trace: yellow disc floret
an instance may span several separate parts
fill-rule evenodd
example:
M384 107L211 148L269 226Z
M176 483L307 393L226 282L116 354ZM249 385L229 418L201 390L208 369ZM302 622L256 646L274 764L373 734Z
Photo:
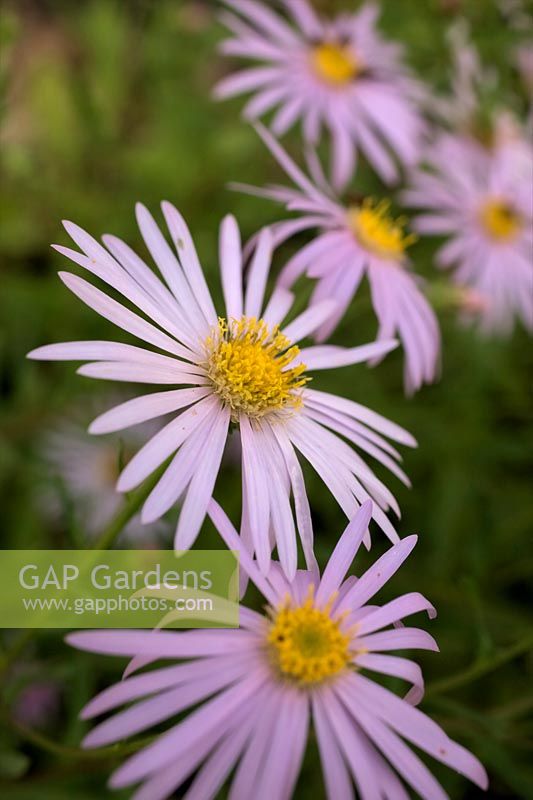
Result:
M522 222L519 214L507 203L501 200L496 199L488 202L483 206L480 212L480 220L487 234L493 239L501 242L511 240L519 231L522 226Z
M311 590L303 605L295 606L288 601L273 613L273 618L268 631L267 640L273 665L278 674L284 678L303 686L317 684L335 676L347 667L352 657L350 650L351 635L341 629L343 617L334 618L331 614L331 602L323 608L316 608Z
M264 320L244 317L239 320L228 321L220 317L218 326L206 340L207 372L215 391L230 408L233 420L237 421L241 411L251 417L260 417L270 412L288 408L297 409L303 403L299 390L310 380L304 376L305 364L290 365L300 352L279 330L277 326L271 329Z
M325 42L314 47L312 51L312 65L318 77L330 84L337 86L341 86L352 81L359 75L362 70L362 65L357 58L351 49L344 45L330 42Z
M405 234L406 219L402 217L395 219L389 214L390 203L385 199L376 204L371 198L366 198L361 205L350 207L348 211L348 224L357 239L362 246L381 257L389 259L400 259L406 250L417 238L415 234Z

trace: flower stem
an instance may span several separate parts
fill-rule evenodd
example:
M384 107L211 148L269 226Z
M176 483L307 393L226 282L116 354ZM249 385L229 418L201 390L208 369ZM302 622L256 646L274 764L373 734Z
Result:
M99 550L106 550L111 548L117 537L137 512L161 477L167 465L166 461L162 466L147 479L139 488L127 495L126 501L99 536L92 544L90 549Z
M118 758L135 752L153 741L154 736L144 737L136 741L114 745L107 747L91 750L86 750L61 744L51 739L42 733L18 722L8 717L6 721L18 736L22 739L44 751L62 758L80 760L101 760Z

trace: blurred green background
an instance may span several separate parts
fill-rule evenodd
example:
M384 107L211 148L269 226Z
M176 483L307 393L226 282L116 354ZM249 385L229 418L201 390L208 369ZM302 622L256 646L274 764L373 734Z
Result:
M42 434L61 417L93 418L86 406L110 391L104 384L75 376L73 365L26 362L26 351L52 341L109 337L113 327L80 304L55 277L67 262L48 247L51 242L69 244L59 220L72 219L94 234L113 232L143 252L133 213L134 201L141 200L156 213L161 198L175 202L188 220L205 268L216 286L217 224L226 212L236 213L245 238L282 214L276 206L227 191L231 179L260 184L283 177L253 132L239 119L240 101L216 105L209 96L215 81L233 67L215 53L221 34L214 3L179 0L80 0L4 1L0 18L1 67L1 177L0 224L2 352L0 475L3 548L72 547L81 540L67 511L54 521L42 513L38 491L50 479L39 457ZM429 688L423 707L485 762L491 777L490 798L533 797L532 510L531 343L521 329L509 341L481 340L473 330L458 324L456 312L436 290L444 338L443 379L409 400L403 395L400 351L373 370L360 366L316 377L315 386L351 397L405 425L419 439L419 450L405 453L406 469L414 484L411 492L387 477L404 511L399 534L420 533L419 546L381 598L417 589L434 601L440 614L434 622L419 619L438 639L442 652L421 657ZM104 789L114 758L84 757L76 749L87 726L76 719L79 709L96 690L119 678L122 662L74 653L63 644L61 632L42 632L29 643L8 631L3 639L4 654L18 650L18 657L4 673L3 727L0 733L0 795L4 798L56 800L127 796ZM406 45L409 61L424 79L444 91L449 81L449 54L444 33L460 17L467 19L483 58L499 75L493 100L522 113L526 105L513 63L513 48L523 40L519 3L481 0L385 0L382 29ZM6 720L21 689L37 681L51 682L60 689L59 703L37 734ZM308 474L319 560L324 564L346 520L315 476ZM335 336L337 342L357 344L372 340L377 327L364 290ZM237 521L240 501L239 470L228 460L215 494ZM298 787L298 799L323 797L317 751L311 742ZM435 281L432 258L437 242L419 242L412 251L417 270ZM453 798L474 798L483 794L444 770L435 769ZM363 165L356 188L383 192ZM207 523L198 546L221 546ZM321 9L354 8L358 3L321 1ZM372 560L386 548L382 537L375 533ZM276 255L277 268L304 236ZM171 543L173 512L163 533L163 542ZM295 133L285 141L296 155L299 138ZM362 554L359 571L370 561Z

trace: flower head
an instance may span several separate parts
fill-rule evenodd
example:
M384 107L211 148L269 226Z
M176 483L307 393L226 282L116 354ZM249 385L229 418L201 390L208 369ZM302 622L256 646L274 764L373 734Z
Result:
M533 174L533 149L505 116L500 118L490 147L484 146L470 138L448 134L442 135L427 154L428 169L416 172L413 176L410 189L403 193L404 202L428 212L417 217L414 222L415 229L422 234L447 236L448 240L437 254L437 262L442 268L453 269L454 282L471 289L487 300L480 316L483 331L507 333L512 329L515 317L519 318L528 330L533 330L533 204L530 181Z
M346 574L365 534L372 510L368 501L347 527L321 577L316 571L300 571L293 583L288 583L276 563L265 578L247 552L241 548L241 565L268 602L266 616L241 606L241 629L177 632L98 631L69 634L68 643L83 650L132 657L126 679L95 697L81 713L86 720L117 709L127 703L135 703L98 724L84 740L85 747L98 747L120 741L169 720L185 710L196 707L118 769L109 782L114 789L141 783L134 800L163 800L195 773L189 792L194 797L213 797L234 769L229 797L239 800L247 798L292 798L312 719L320 753L327 796L332 800L353 796L353 783L361 797L406 797L401 778L425 800L445 800L446 794L421 760L409 747L410 743L486 789L488 777L479 761L415 706L424 695L421 669L412 660L385 653L405 649L438 650L434 639L421 629L399 626L403 618L425 610L432 617L435 611L423 596L413 591L381 606L368 603L397 570L416 544L415 535L398 542L357 580ZM239 548L239 538L221 508L213 501L208 512L230 549ZM395 676L412 686L403 700L365 673ZM132 676L139 666L169 658L177 663Z
M373 456L406 483L407 478L396 462L400 457L384 437L412 446L415 440L402 429L359 404L308 387L311 372L380 357L397 345L392 339L352 349L337 347L299 347L300 341L322 326L332 312L335 302L324 299L284 325L293 302L292 292L278 286L265 306L264 298L272 250L271 231L262 230L244 289L240 235L235 218L227 217L221 225L220 240L221 275L225 305L224 314L217 314L187 226L176 209L167 202L162 205L174 251L145 207L137 206L137 217L143 238L165 281L161 280L125 243L113 236L104 236L104 247L72 222L64 225L82 252L63 247L57 249L122 295L142 316L74 274L60 273L63 282L85 303L122 329L156 349L106 341L62 343L39 348L29 355L36 359L88 361L78 373L95 378L174 387L127 401L99 416L88 429L95 434L113 433L168 414L173 416L130 460L118 479L118 491L131 491L169 459L165 472L143 505L142 520L149 523L161 517L183 496L175 543L177 549L187 549L196 539L212 494L232 422L241 438L245 537L250 550L256 553L262 569L268 571L272 549L276 546L285 572L294 576L297 565L297 530L308 565L314 563L312 526L302 471L296 451L311 463L349 518L368 497L376 499L374 518L393 541L398 537L385 513L390 507L399 512L395 498L351 445Z
M44 514L56 522L64 513L65 499L72 507L71 511L82 529L92 536L100 533L118 511L122 503L121 497L115 490L123 461L129 459L146 438L157 433L157 423L151 421L124 432L120 436L92 439L87 438L86 423L87 408L85 404L73 410L69 417L58 420L43 436L39 449L40 457L47 467L46 471L51 481L39 488L39 502ZM161 537L165 529L163 521L147 526L142 525L139 515L135 515L124 528L121 534L121 540L137 543L153 543ZM102 403L90 404L90 413L94 413L95 409L102 410ZM106 401L117 402L118 396L114 395Z
M245 108L245 117L255 120L276 107L272 128L277 135L282 135L297 121L301 119L305 141L316 145L323 126L330 132L332 143L332 180L337 189L350 181L359 148L385 181L392 182L398 178L398 169L391 152L405 165L413 165L418 159L424 124L417 108L422 92L405 67L399 46L384 41L376 29L377 7L368 3L355 14L343 14L330 21L320 18L306 0L284 0L283 5L290 19L285 18L257 0L223 0L230 9L221 18L234 37L223 43L222 49L225 54L261 61L263 66L247 68L223 80L216 88L218 98L226 98L252 91L254 95Z
M290 366L300 353L299 348L291 343L279 330L278 325L270 329L264 320L244 317L239 320L231 320L229 324L223 319L219 319L218 329L206 340L207 372L215 391L231 410L233 419L237 422L241 411L251 418L258 418L277 410L301 407L302 400L298 390L309 380L304 376L305 364Z
M343 317L359 287L364 276L369 280L374 309L379 321L378 340L387 339L394 335L398 336L405 350L404 383L409 394L435 379L439 368L440 336L437 319L411 270L407 250L418 237L406 231L407 220L403 217L395 218L391 212L389 201L365 198L344 206L327 183L315 153L308 153L312 179L303 173L266 129L257 125L257 131L285 171L291 177L296 188L272 186L263 190L252 187L236 185L242 190L267 197L281 203L290 211L299 212L299 218L280 222L273 226L274 240L277 246L295 233L308 229L317 229L317 236L288 262L281 275L280 284L289 289L302 273L318 280L311 302L319 303L329 296L336 304L328 318L315 332L316 341L325 341Z

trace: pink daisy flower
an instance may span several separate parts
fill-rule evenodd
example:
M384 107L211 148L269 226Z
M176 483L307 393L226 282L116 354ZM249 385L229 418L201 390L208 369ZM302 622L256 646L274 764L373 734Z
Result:
M320 233L288 262L280 275L280 285L289 289L303 273L318 280L311 303L320 303L329 296L336 304L328 318L314 333L316 341L322 342L330 336L344 315L365 276L369 279L373 306L379 322L378 342L398 335L405 352L404 383L408 394L414 393L425 383L433 382L439 369L440 335L437 318L419 286L419 279L411 271L406 249L416 236L404 233L405 219L393 219L384 200L377 204L369 198L347 205L341 204L326 182L314 152L309 154L309 165L313 175L314 183L303 173L265 128L257 126L258 133L295 185L296 189L277 186L271 186L263 190L237 184L236 188L281 202L289 211L301 212L299 218L275 224L272 229L276 245L306 229L317 228Z
M407 484L407 478L396 462L401 458L386 438L411 446L417 444L405 430L355 402L308 387L307 371L332 368L378 358L397 344L389 340L351 349L338 347L298 347L297 343L321 326L333 310L332 300L314 305L280 328L295 299L287 289L276 288L265 306L264 297L272 250L270 231L261 232L244 291L240 233L234 217L225 217L220 230L221 279L225 303L224 316L218 317L189 231L179 212L170 203L162 203L163 210L174 251L145 207L137 205L137 219L145 242L164 279L164 283L121 239L104 235L105 248L75 224L67 222L65 227L82 252L63 247L55 248L117 291L145 316L139 315L75 274L59 273L63 282L81 300L111 322L161 352L118 342L99 341L60 343L39 348L28 355L34 359L90 361L78 370L81 375L101 379L183 387L144 395L121 404L98 417L88 429L95 434L112 433L171 413L174 417L135 454L120 475L116 488L124 493L133 489L170 458L170 464L144 504L141 520L149 524L163 515L184 496L175 539L176 549L189 549L200 530L214 487L231 423L239 429L242 448L243 504L247 545L256 555L262 570L267 571L274 545L287 575L294 576L297 564L297 529L308 564L314 564L311 520L302 471L296 450L314 467L349 519L369 496L375 500L374 519L394 542L398 537L385 512L390 508L400 513L395 498L348 442L380 461Z
M414 220L414 228L421 234L446 236L449 241L437 252L437 263L442 269L453 269L454 282L474 290L487 299L486 308L481 316L481 329L487 332L509 333L517 316L529 331L533 330L533 197L531 191L531 180L533 176L533 150L526 140L509 133L508 126L497 125L494 145L490 150L472 139L445 134L439 138L427 156L429 171L421 170L414 174L410 189L403 193L403 202L428 211Z
M415 661L385 653L405 649L438 650L435 640L425 631L400 625L403 618L423 610L434 617L434 608L416 591L399 597L380 607L368 603L400 566L416 544L417 536L410 536L395 545L358 579L346 576L365 533L371 514L371 502L365 504L346 529L321 577L315 572L299 571L293 584L289 583L275 563L265 578L245 550L240 563L268 603L266 616L241 606L241 629L180 632L103 631L72 633L66 639L72 646L93 652L133 657L125 680L103 691L86 706L81 715L86 720L134 702L96 726L84 740L84 747L99 747L124 740L195 706L195 710L129 759L111 776L110 787L118 789L142 782L133 800L164 800L196 772L185 797L190 800L213 798L234 770L229 796L233 800L280 800L292 797L303 758L311 719L317 736L327 796L332 800L352 799L354 782L362 800L408 800L404 782L426 800L442 800L448 796L419 757L409 747L410 743L486 789L487 775L478 760L414 705L423 697L423 678ZM229 548L239 548L239 538L221 508L213 501L208 512ZM412 685L404 700L367 676L366 672L394 676ZM133 670L163 658L181 662L131 677Z
M87 408L80 405L68 417L60 420L44 433L39 449L39 455L45 466L48 480L38 489L38 500L43 513L56 523L64 516L66 500L71 507L69 511L74 517L78 526L93 538L107 525L122 506L122 499L115 489L120 472L119 463L130 456L140 447L145 439L157 432L158 426L155 420L116 436L88 439L84 422L87 417ZM123 529L120 535L120 541L139 545L155 545L168 530L162 520L142 526L139 515L135 515ZM113 396L112 402L123 401L127 398ZM92 403L98 410L102 411L103 403Z
M223 0L237 14L225 12L221 18L234 37L222 43L222 51L228 55L258 60L262 65L245 69L221 81L216 88L216 96L222 99L249 92L255 93L244 109L245 118L255 120L277 106L277 111L272 122L272 130L277 135L283 135L297 120L301 120L305 140L314 145L318 143L323 126L330 132L332 147L332 182L339 189L349 181L354 171L357 152L362 152L384 181L389 183L398 180L398 170L394 155L404 166L417 163L424 124L417 107L422 94L420 87L403 64L401 46L383 40L376 29L379 8L372 4L365 5L355 14L343 14L330 21L320 19L306 0L285 0L282 4L291 18L290 22L256 0Z

